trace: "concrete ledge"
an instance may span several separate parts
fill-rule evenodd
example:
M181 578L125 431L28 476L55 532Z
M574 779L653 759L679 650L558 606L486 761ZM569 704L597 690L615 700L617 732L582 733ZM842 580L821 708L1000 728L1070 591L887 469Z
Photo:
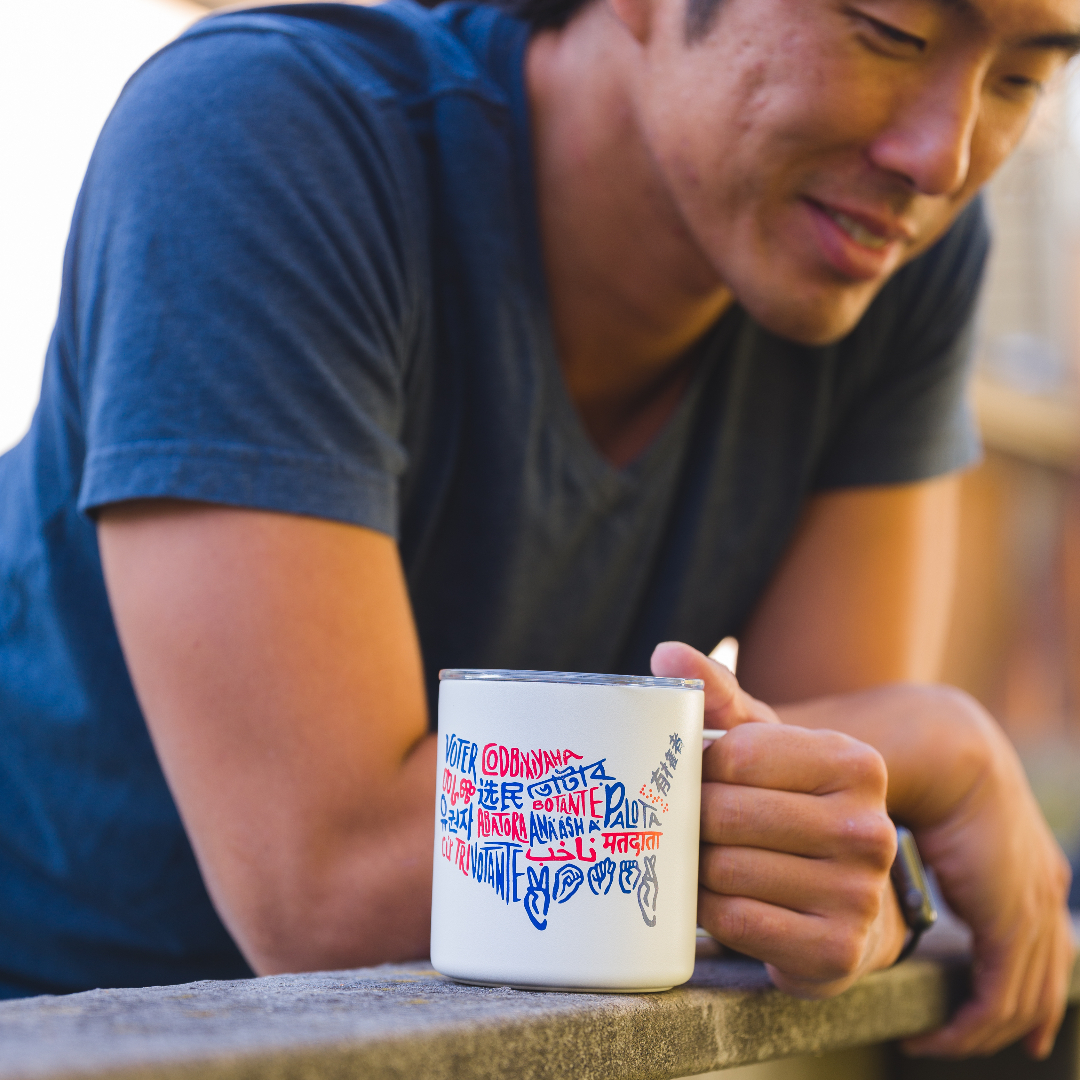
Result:
M532 1080L678 1077L786 1056L882 1042L939 1026L966 974L962 960L918 958L865 979L842 996L823 1002L798 1001L773 990L760 963L703 958L687 986L662 994L631 996L531 993L460 986L438 975L428 965L388 965L372 969L139 989L99 990L63 997L40 997L0 1003L0 1080L256 1080L334 1080L352 1078L490 1080L512 1076ZM1080 1001L1080 980L1074 972L1071 1000Z

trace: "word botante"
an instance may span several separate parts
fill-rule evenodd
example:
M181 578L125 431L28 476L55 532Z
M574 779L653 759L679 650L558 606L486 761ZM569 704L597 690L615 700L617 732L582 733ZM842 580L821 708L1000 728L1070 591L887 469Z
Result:
M524 750L491 743L481 748L474 742L447 734L439 808L442 856L465 876L493 890L506 904L520 903L534 928L545 931L553 908L571 902L584 885L594 895L635 901L646 926L655 926L659 885L656 862L663 835L663 816L684 742L674 733L648 784L642 784L637 796L628 796L624 782L608 771L606 757L590 762L569 748Z

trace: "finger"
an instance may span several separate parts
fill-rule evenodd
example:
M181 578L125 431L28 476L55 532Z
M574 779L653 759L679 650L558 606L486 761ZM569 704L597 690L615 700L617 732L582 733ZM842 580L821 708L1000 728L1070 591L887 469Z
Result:
M1025 1048L1029 1055L1039 1060L1047 1058L1051 1052L1066 1011L1068 990L1075 958L1075 945L1068 916L1062 911L1056 921L1054 941L1039 1010L1039 1024L1025 1037Z
M1036 1012L1048 960L1052 936L1048 929L1046 933L1034 935L1034 940L1028 939L1022 949L1021 955L1025 961L1019 965L1020 976L1017 980L1015 999L1004 1002L996 1019L991 1017L984 1023L981 1036L974 1044L974 1054L989 1055L1019 1040L1030 1031L1036 1022Z
M861 960L866 941L839 920L804 914L749 898L723 896L700 889L699 893L698 922L723 945L772 965L787 990L805 996L821 996L835 991L836 982L851 979Z
M705 702L705 728L727 729L750 722L766 722L779 724L779 719L771 709L742 691L733 673L721 664L683 642L663 642L655 647L651 660L651 670L655 676L702 680L704 684Z
M868 926L877 916L885 882L884 871L875 872L830 860L805 858L784 853L750 848L704 845L699 866L699 883L713 893L728 896L743 896L803 914L825 916L845 915Z
M1038 937L1032 949L1032 958L1021 983L1015 1016L1009 1026L1010 1043L1024 1038L1045 1019L1044 1006L1047 984L1051 976L1051 968L1056 937L1056 926L1051 921Z
M860 807L858 800L840 795L822 797L768 788L707 782L701 786L701 839L705 844L757 848L813 858L840 858L852 862L864 861L876 869L888 870L895 856L896 833L883 808L872 802Z
M1021 981L1027 966L1028 955L1024 948L1014 948L993 961L979 960L977 949L974 967L974 998L962 1005L949 1023L937 1031L905 1042L902 1047L908 1054L953 1057L977 1053L986 1042L988 1035L1001 1028L1014 1013Z
M863 786L883 801L887 785L887 771L881 755L868 745L842 733L826 730L812 730L789 725L745 724L710 745L703 758L703 779L710 781L820 795Z

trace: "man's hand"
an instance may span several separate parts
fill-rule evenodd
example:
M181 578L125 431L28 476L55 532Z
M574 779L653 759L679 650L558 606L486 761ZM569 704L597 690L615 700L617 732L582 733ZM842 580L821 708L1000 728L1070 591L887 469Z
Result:
M703 766L699 923L725 945L765 961L775 984L786 992L814 998L839 993L863 973L891 964L902 946L905 929L889 878L896 847L896 832L886 812L887 773L880 753L846 734L781 725L774 711L741 690L730 671L687 646L665 642L653 654L652 669L658 675L704 679L706 727L727 729L729 734L705 750Z
M1027 1053L1036 1058L1048 1057L1063 1017L1075 950L1066 902L1072 873L1034 800L1016 754L998 725L969 697L945 691L934 707L949 711L952 725L969 730L973 754L981 761L966 791L955 791L950 807L934 806L934 796L927 796L928 807L911 806L909 814L923 858L934 868L947 903L973 929L974 995L941 1031L907 1042L907 1052L941 1057L991 1053L1023 1037Z
M973 996L941 1030L906 1042L909 1053L956 1057L992 1053L1022 1037L1032 1057L1048 1057L1063 1016L1075 950L1066 903L1070 869L1033 799L1019 760L1000 727L969 696L950 688L899 684L770 710L742 691L731 673L683 644L665 643L654 654L655 673L706 680L706 725L735 729L707 751L703 763L703 838L740 848L734 859L704 846L701 866L721 869L704 880L702 913L735 911L744 944L732 939L724 922L702 924L728 945L770 961L776 955L768 934L773 925L807 926L789 913L822 901L800 877L788 893L776 884L789 881L785 870L832 854L830 831L836 820L827 812L800 819L791 808L852 803L864 807L855 788L809 795L806 771L783 776L784 752L767 741L793 731L837 740L840 731L878 750L888 769L887 807L891 816L912 828L924 859L935 871L946 901L973 931ZM879 924L867 930L864 971L889 964L899 948L891 925L900 916L889 888L890 903L881 903ZM837 937L800 940L807 954L822 953L847 934L857 942L859 922L852 905L838 903L820 919ZM851 980L786 982L793 972L774 962L773 977L779 986L799 992L835 992ZM762 889L762 873L747 873L745 866L767 866L760 856L778 847L789 859L771 858L778 871L771 892ZM839 772L859 774L868 767L859 754L845 761L845 743L834 744ZM807 821L809 831L783 836L779 827L787 821ZM846 875L838 871L836 879L820 876L826 887L842 888ZM790 800L769 788L794 785ZM753 817L775 799L772 816ZM799 763L806 769L814 759L809 747ZM720 799L709 793L710 781L719 781ZM818 836L818 849L810 848L809 837ZM849 880L866 885L858 871ZM738 878L730 867L745 868Z

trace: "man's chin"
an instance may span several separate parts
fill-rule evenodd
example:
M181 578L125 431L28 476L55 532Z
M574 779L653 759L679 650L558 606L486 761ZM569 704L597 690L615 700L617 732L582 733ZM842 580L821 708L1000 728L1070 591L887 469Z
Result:
M771 333L799 344L812 347L828 346L847 336L856 326L880 289L880 285L873 289L846 290L839 295L831 291L808 298L770 297L757 302L741 300L742 305L759 324Z

